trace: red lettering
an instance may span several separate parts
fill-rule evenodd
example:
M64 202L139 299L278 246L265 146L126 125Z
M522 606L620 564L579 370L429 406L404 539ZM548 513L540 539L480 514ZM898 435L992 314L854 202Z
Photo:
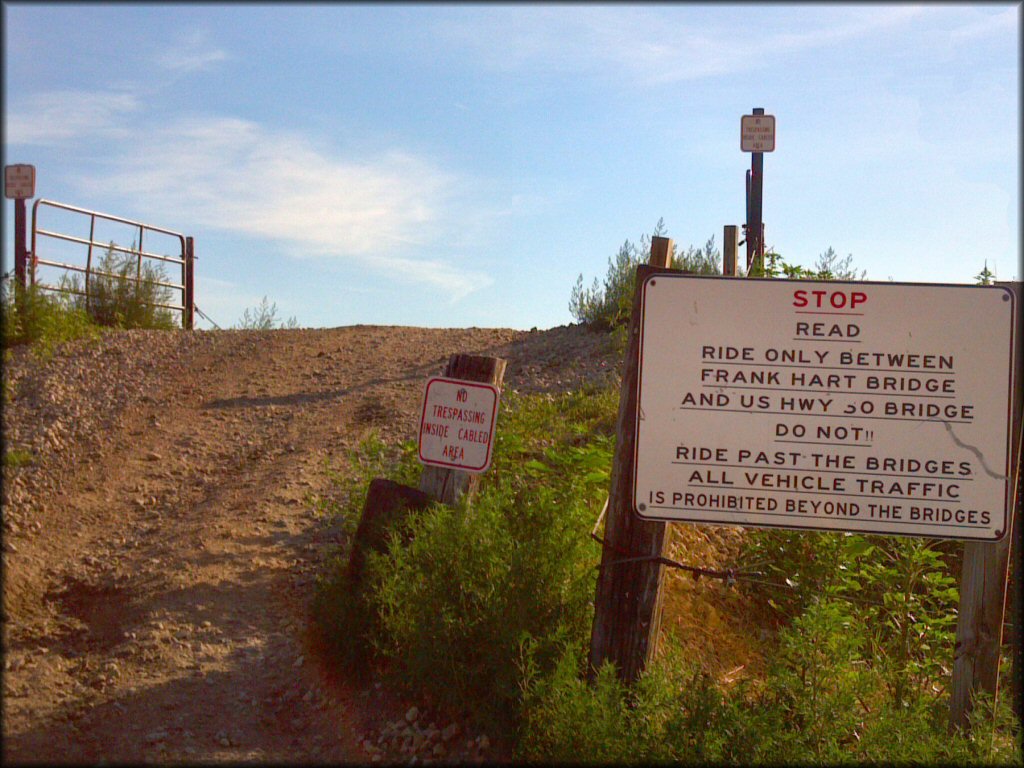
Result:
M811 291L800 289L793 292L793 307L802 308L810 306L817 309L828 307L839 310L847 308L854 309L859 305L866 303L867 299L866 293L859 291L854 291L849 294L841 291L815 290Z

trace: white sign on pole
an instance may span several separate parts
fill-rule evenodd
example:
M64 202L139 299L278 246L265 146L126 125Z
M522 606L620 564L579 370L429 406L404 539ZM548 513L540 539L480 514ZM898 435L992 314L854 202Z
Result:
M490 384L436 377L428 380L425 390L423 408L419 432L419 459L425 464L477 473L484 472L490 466L499 395L497 388Z
M797 281L654 275L643 284L633 507L641 517L663 520L981 540L1000 539L1007 531L1015 303L1011 290L995 286Z
M771 115L742 115L741 120L741 151L748 152L772 152L775 148L775 117Z
M27 164L5 165L5 179L4 194L7 199L28 199L33 197L35 193L35 166Z

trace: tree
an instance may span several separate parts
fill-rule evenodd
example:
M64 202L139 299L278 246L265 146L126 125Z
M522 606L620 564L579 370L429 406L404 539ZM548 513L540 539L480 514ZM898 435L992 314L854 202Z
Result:
M991 285L993 282L995 277L994 273L989 270L987 266L987 260L985 260L983 269L974 279L978 285Z
M577 322L585 323L595 329L606 330L624 325L629 319L635 287L637 265L649 262L653 237L664 237L666 233L663 217L659 219L650 235L641 235L639 247L627 239L619 249L615 256L608 259L608 269L603 285L595 277L590 288L585 288L582 273L578 278L570 297L569 310ZM701 249L691 245L687 251L678 254L674 243L670 252L672 268L700 274L721 274L721 256L711 237Z

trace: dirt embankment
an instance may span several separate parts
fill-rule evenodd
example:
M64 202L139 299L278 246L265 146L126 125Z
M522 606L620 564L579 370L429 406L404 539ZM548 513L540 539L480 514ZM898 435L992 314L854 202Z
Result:
M336 535L315 517L308 498L329 491L324 462L343 469L342 454L374 427L391 444L414 437L424 381L442 370L449 354L461 351L507 358L506 390L554 391L615 376L616 359L605 336L569 326L536 333L497 329L438 329L356 326L319 330L112 333L93 345L76 343L45 364L20 348L5 362L4 447L32 463L3 469L4 757L9 762L358 761L387 758L363 738L384 729L405 732L431 751L418 753L448 761L500 758L485 741L448 726L439 713L415 712L377 687L356 691L331 674L310 642L306 614L313 573Z

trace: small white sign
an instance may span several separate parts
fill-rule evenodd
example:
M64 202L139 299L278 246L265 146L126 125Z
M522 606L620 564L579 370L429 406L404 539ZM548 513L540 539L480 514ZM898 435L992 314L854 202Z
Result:
M775 117L771 115L744 115L741 119L741 150L745 152L772 152L775 148Z
M26 164L5 165L5 197L9 199L28 199L33 197L35 193L35 166Z
M655 275L643 284L633 508L644 518L692 522L905 535L991 541L1005 536L1010 495L1010 428L1015 302L1013 291L997 286L802 281Z
M428 380L425 388L424 401L419 433L419 459L425 464L477 473L486 471L491 462L499 394L498 389L491 384L436 377Z

